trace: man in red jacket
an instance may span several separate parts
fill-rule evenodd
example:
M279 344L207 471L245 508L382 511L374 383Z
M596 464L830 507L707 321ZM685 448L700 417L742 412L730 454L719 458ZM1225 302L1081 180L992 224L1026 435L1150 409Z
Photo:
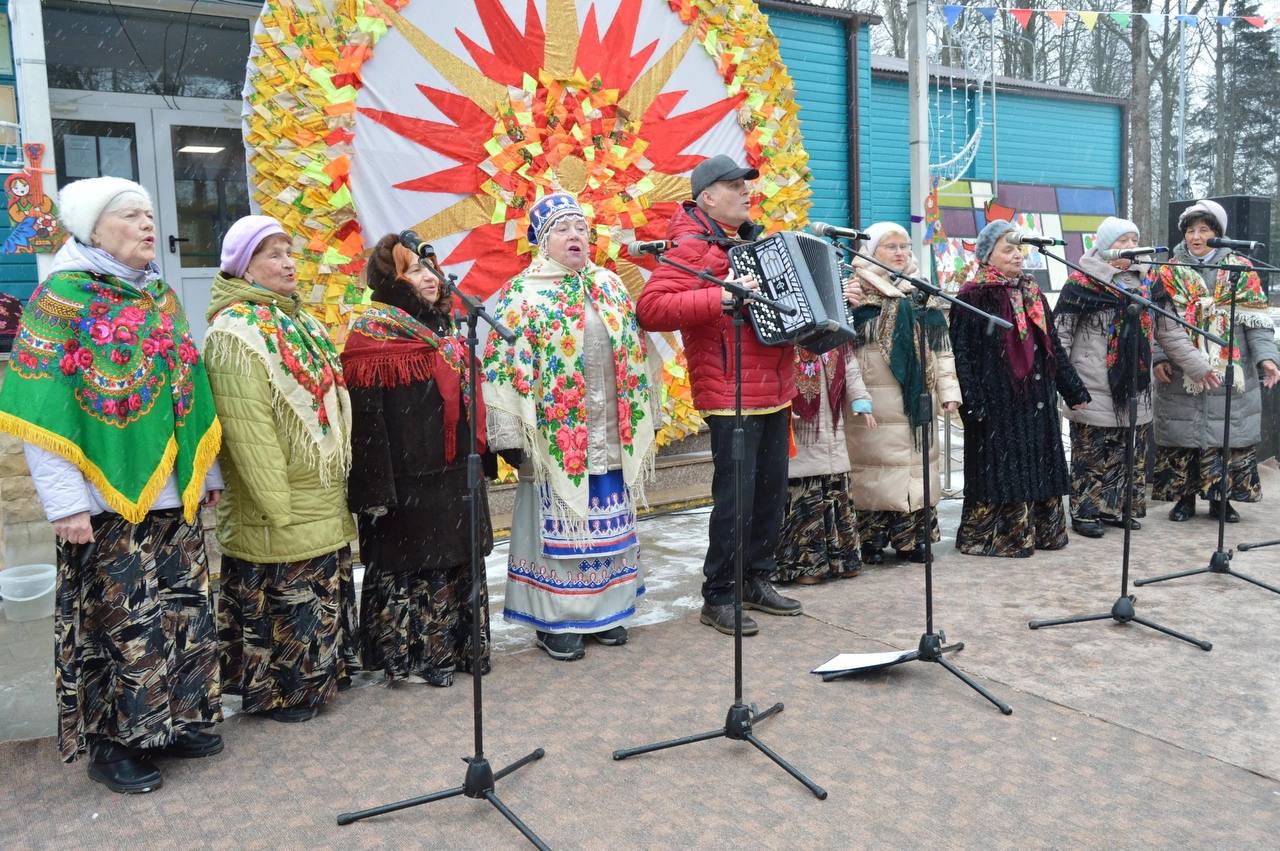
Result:
M709 425L714 465L709 541L704 567L702 622L728 635L733 633L734 506L735 492L732 446L735 370L731 295L723 289L670 266L660 265L649 279L637 303L637 320L648 331L680 331L689 368L694 404ZM779 594L768 580L776 568L775 556L787 495L790 407L795 391L793 346L766 347L759 341L750 323L742 331L742 398L745 439L743 466L744 607L776 615L799 615L802 603ZM755 240L763 230L749 221L751 189L747 181L759 177L757 169L742 167L722 154L702 162L692 173L693 200L685 202L670 222L668 238L678 243L666 256L724 279L730 273L726 246L734 239ZM757 634L759 628L752 618L743 616L743 635ZM747 288L759 288L753 277L736 279Z

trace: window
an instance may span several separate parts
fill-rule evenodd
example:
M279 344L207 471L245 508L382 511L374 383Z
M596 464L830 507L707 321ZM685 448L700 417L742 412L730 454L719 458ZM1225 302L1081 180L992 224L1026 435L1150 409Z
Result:
M138 8L47 0L43 10L49 85L54 88L237 100L241 97L250 44L249 20L238 18L226 18Z

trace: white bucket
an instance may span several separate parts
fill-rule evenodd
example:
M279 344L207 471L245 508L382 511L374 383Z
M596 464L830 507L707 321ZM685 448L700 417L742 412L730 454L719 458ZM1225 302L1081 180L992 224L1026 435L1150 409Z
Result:
M56 566L51 564L36 564L15 567L0 571L0 595L3 599L4 614L8 620L17 622L38 620L52 616L54 608L54 593L56 578Z

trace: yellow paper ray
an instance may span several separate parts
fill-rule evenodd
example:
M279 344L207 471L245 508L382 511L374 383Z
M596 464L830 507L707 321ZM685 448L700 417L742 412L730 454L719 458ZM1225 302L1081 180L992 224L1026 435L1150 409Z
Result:
M625 259L616 259L617 274L625 284L630 295L633 300L637 299L643 289L645 281L642 271L639 267Z
M498 113L498 103L507 101L508 93L506 87L487 78L476 69L445 49L393 9L383 0L370 0L404 37L416 51L434 67L456 88L492 117L496 117Z
M618 105L619 110L625 114L640 116L660 93L695 41L698 27L688 26L674 45L652 66L639 78Z
M420 222L411 229L422 239L428 242L450 234L485 226L490 224L496 200L489 196L476 196L472 195Z
M646 196L647 201L652 204L688 200L692 194L690 178L684 176L661 174L655 174L648 175L653 184L653 188Z
M555 77L562 79L573 76L578 48L580 27L577 15L576 0L547 0L545 32L547 36L544 53L543 67Z

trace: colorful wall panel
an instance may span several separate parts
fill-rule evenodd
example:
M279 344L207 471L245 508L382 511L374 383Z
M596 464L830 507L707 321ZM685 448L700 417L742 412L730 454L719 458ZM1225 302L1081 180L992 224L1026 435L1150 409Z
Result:
M984 181L960 180L939 191L939 210L947 240L935 248L939 279L950 290L957 290L977 264L972 252L977 235L991 217L1013 221L1019 228L1066 240L1066 249L1049 249L1054 253L1065 251L1066 258L1074 263L1092 245L1095 231L1105 217L1117 214L1116 193L1109 187L1060 187L1038 184L1000 183L998 197L993 198L991 183ZM1068 271L1061 263L1046 259L1034 250L1030 250L1026 267L1034 272L1047 291L1058 291L1065 283Z

